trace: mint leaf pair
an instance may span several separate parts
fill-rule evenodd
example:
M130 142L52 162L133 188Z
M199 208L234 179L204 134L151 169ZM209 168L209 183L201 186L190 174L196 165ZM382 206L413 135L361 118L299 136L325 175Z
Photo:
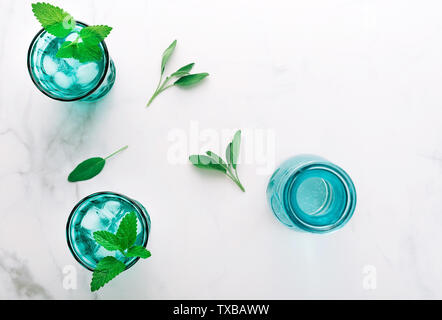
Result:
M73 58L79 60L80 62L97 61L102 59L102 52L99 44L108 36L112 29L111 27L103 25L98 25L96 26L89 26L84 28L78 33L77 38L73 41L65 41L57 52L56 56L59 58ZM73 17L62 9L58 7L45 3L38 2L31 5L35 16L45 30L58 38L65 38L76 28L76 23Z
M116 234L106 231L97 231L93 234L95 241L109 251L119 251L126 257L137 257L145 259L151 256L151 254L145 247L136 245L135 244L137 233L137 219L135 211L125 215L120 224ZM114 257L108 256L99 261L93 273L91 284L91 292L96 291L102 287L126 269L125 264Z
M105 39L112 29L112 28L102 25L97 26L92 26L83 28L80 32L76 40L72 41L65 41L62 45L58 51L56 55L59 58L73 58L79 60L80 62L97 61L102 58L102 52L99 43Z
M149 106L158 95L167 89L173 86L184 87L190 87L198 83L210 74L206 73L189 74L195 64L193 63L187 64L176 71L169 76L162 82L165 69L166 65L175 49L178 40L174 40L168 48L164 52L162 56L161 69L161 74L159 82L157 87L154 93L148 102L147 107ZM177 78L173 84L168 85L169 81L173 78Z
M106 231L97 231L93 234L95 241L109 251L113 251L118 250L122 252L130 247L134 244L136 240L137 228L137 220L136 215L133 211L124 217L120 223L119 227L116 234Z
M220 171L227 175L243 192L246 192L240 181L238 176L237 169L237 164L239 156L240 148L241 136L241 132L239 129L235 134L233 140L228 145L226 149L226 162L219 156L211 151L207 151L205 155L191 155L189 158L190 162L195 166L199 168Z

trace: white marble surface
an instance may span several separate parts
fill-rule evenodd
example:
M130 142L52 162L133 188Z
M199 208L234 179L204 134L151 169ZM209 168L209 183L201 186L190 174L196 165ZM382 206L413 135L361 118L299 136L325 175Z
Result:
M110 24L114 29L106 42L117 67L117 80L112 92L97 104L61 103L47 98L34 87L26 70L26 53L31 39L40 28L32 14L29 0L0 0L0 289L0 298L104 299L108 298L163 299L284 298L442 298L442 195L442 58L441 1L374 0L250 1L237 0L139 1L96 0L54 1L79 20L94 24ZM149 245L153 258L139 263L96 294L89 293L90 273L76 263L65 244L65 224L70 210L83 196L102 190L121 192L146 204L153 222ZM328 235L311 235L287 229L272 216L264 196L270 168L298 152L320 154L344 168L353 178L359 197L354 217L344 229ZM224 176L199 171L185 162L177 165L171 158L176 133L188 139L185 153L194 153L209 146L222 154L228 138L209 139L211 135L241 128L251 134L244 137L243 155L251 156L239 166L239 175L248 192L243 193ZM191 91L173 88L157 98L150 109L143 108L158 81L160 54L175 37L179 42L168 71L196 61L195 71L211 73L207 81ZM92 156L104 156L128 143L129 149L111 160L101 175L87 182L71 184L66 181L68 173L80 161ZM63 267L75 266L78 278L76 291L63 289ZM364 286L364 268L372 271L376 268L376 288ZM265 150L259 150L261 135L270 141Z

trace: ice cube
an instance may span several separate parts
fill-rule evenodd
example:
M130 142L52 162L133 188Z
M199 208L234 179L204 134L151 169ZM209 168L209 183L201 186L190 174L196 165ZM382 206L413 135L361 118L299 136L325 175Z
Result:
M69 61L71 59L59 59L58 64L58 71L63 73L67 76L70 77L74 77L75 73L75 67L70 64ZM74 58L73 60L75 60Z
M69 77L64 73L59 71L60 72L55 73L54 77L54 81L56 85L64 89L67 89L71 87L73 83L73 79Z
M95 63L86 63L88 64L81 65L77 70L76 75L78 80L77 82L82 85L88 84L94 80L97 76L99 71L98 69L98 65Z
M97 209L95 208L91 208L93 209L89 209L83 218L81 222L81 227L90 230L95 230L96 228L100 226L100 219L97 213Z
M80 64L80 63L77 59L71 58L67 58L63 59L70 67L76 69Z
M109 210L109 208L103 207L99 212L100 219L111 220L113 219L114 215L113 211Z
M117 223L122 217L123 213L122 210L123 208L120 202L116 201L107 201L102 209L105 210L107 214L107 216L111 218L113 224Z
M111 224L112 216L110 212L102 208L97 212L98 222L97 227L96 225L96 230L106 230L111 231L109 230L108 230Z
M120 211L121 206L120 202L116 201L115 201L110 200L105 203L103 208L109 211L109 212L113 212L115 214Z
M51 76L55 74L57 72L58 66L57 64L50 56L46 55L43 60L43 69L45 73Z
M90 255L94 254L97 250L99 246L93 238L91 232L85 229L82 229L81 233L77 235L76 243L77 243L78 248L79 252L80 252L85 255Z
M112 256L115 254L107 250L103 247L102 246L98 246L95 251L94 256L95 259L99 260L107 256Z

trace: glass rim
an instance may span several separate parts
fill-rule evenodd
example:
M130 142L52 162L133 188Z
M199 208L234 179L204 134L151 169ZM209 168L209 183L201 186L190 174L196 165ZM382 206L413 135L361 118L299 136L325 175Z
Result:
M354 184L348 174L340 167L326 160L327 161L316 161L307 163L296 168L294 173L291 176L289 181L284 188L284 199L287 190L292 187L297 175L301 174L301 171L317 169L327 170L334 175L340 180L344 187L347 198L346 204L338 220L331 224L321 225L316 225L306 222L297 215L294 209L290 205L284 204L289 210L286 210L288 216L293 223L300 228L306 231L314 233L327 233L338 229L346 224L350 219L352 217L355 210L357 198Z
M74 257L78 263L90 271L95 271L83 262L79 257L77 253L74 249L72 243L72 239L70 235L70 231L71 223L73 216L80 205L85 201L93 197L100 195L115 195L123 198L127 200L137 209L141 216L144 221L146 228L146 239L142 244L145 248L148 242L149 236L149 228L148 219L145 214L143 208L134 200L122 194L110 191L100 191L89 195L81 199L74 207L69 214L66 226L66 238L70 252ZM141 258L137 257L137 258L127 265L126 266L125 270L127 270L135 264Z
M67 102L72 102L81 100L89 96L95 92L101 85L104 81L110 65L110 59L108 50L104 39L101 43L105 57L106 57L106 62L105 67L100 79L94 88L90 90L85 94L79 97L68 99L57 97L51 95L41 87L37 81L34 77L33 73L31 70L30 57L31 59L31 53L36 41L41 34L47 32L43 27L33 38L28 49L27 60L27 65L28 71L32 81L37 88L44 94L50 98L60 101ZM80 21L76 21L76 24L79 24L88 27L89 25Z

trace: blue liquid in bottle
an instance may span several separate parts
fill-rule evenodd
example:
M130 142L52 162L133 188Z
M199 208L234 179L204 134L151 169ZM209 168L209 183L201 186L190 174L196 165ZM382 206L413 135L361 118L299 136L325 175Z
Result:
M275 215L280 221L289 227L316 233L323 233L338 229L347 223L354 211L356 202L356 194L354 186L349 176L339 167L320 157L309 155L300 155L292 158L283 163L275 172L270 180L267 191L268 200Z

